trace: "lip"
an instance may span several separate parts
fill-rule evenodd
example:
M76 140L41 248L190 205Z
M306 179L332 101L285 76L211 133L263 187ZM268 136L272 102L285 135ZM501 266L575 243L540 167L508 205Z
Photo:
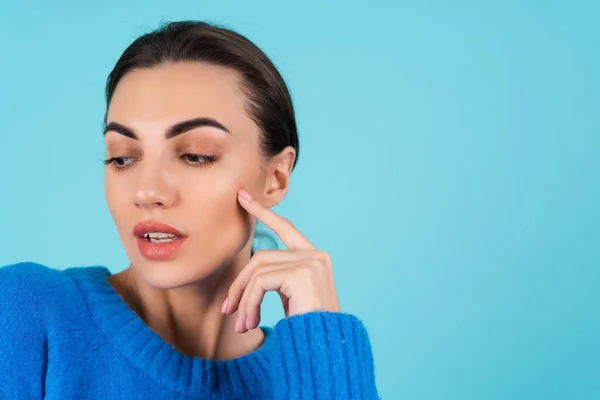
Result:
M174 227L170 225L154 221L144 221L135 225L133 231L133 235L137 237L142 238L146 233L157 232L172 234L182 238L186 236L186 235Z
M173 226L162 223L151 221L145 221L137 224L133 230L133 234L136 238L137 245L141 255L147 259L152 260L167 260L175 258L186 240L187 236ZM169 242L159 243L154 243L144 238L145 233L160 232L176 235L178 238Z

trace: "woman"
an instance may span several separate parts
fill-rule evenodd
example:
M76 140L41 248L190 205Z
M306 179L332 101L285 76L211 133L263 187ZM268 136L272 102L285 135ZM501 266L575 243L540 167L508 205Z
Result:
M2 398L95 399L378 399L370 344L365 328L357 317L341 312L328 253L315 248L289 221L269 210L285 197L298 156L298 140L292 102L284 81L265 54L243 36L226 29L199 22L174 22L137 39L126 49L109 76L106 89L107 107L104 136L106 145L105 193L108 205L131 266L116 275L104 267L72 267L62 271L27 262L0 269L0 391ZM286 317L273 328L260 327L260 305L266 290L280 294ZM261 221L278 235L288 250L252 251L252 241L256 219Z

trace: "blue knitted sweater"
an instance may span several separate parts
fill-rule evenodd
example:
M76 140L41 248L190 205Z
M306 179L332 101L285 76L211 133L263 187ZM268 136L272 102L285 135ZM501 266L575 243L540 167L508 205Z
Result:
M272 328L264 327L265 339L259 349L242 357L223 361L186 356L167 343L136 315L107 281L110 270L102 266L74 267L62 271L32 263L22 263L0 268L0 399L11 399L177 399L378 399L371 346L365 327L355 316L343 313L315 312L283 319Z

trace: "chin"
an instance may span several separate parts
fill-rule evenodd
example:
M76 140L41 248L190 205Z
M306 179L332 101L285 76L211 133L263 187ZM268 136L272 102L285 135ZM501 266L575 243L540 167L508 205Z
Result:
M202 280L215 272L208 269L204 270L199 266L193 266L193 264L179 260L162 261L158 262L149 260L143 260L136 262L132 262L132 267L136 273L146 284L159 289L173 289L191 284Z
M235 256L226 257L222 260L209 260L205 259L200 262L201 258L200 254L188 255L182 255L170 260L149 260L138 254L130 258L131 262L131 267L135 272L144 282L153 287L161 289L173 289L222 275L224 265L229 265Z

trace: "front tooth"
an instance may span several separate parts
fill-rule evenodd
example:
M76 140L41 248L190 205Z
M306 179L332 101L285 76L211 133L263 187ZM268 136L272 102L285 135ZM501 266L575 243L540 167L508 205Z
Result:
M145 238L150 241L156 243L162 243L169 242L176 239L178 235L164 233L162 232L150 232L145 234Z
M150 242L155 243L166 243L171 242L175 240L175 238L168 238L160 239L152 238L151 237Z

